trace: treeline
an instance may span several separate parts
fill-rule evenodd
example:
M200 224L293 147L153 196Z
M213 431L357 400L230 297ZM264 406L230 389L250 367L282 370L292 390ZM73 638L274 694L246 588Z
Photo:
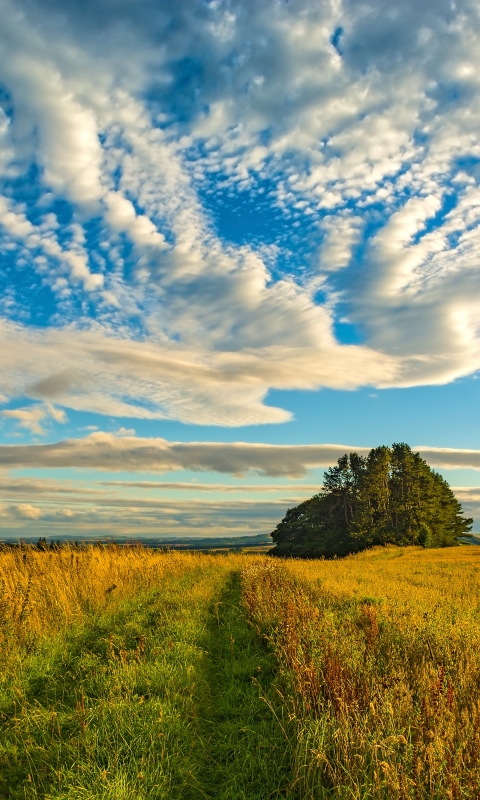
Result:
M274 555L310 558L343 556L376 545L421 545L425 547L446 547L458 544L471 530L473 519L463 517L462 508L446 481L405 443L373 448L366 458L354 453L343 455L335 466L325 472L323 491L289 511L271 535L275 543Z

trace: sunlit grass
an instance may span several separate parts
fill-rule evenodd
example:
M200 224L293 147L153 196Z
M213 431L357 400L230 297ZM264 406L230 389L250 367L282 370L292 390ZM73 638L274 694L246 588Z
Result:
M391 800L480 798L480 548L467 547L438 550L379 548L349 558L330 561L279 560L261 555L206 554L106 547L71 548L42 552L33 547L0 551L1 616L0 621L0 796L10 800L119 799L191 800L198 798L261 800L265 798Z
M234 800L246 796L263 800L265 790L274 795L288 774L284 761L287 744L251 675L264 676L268 690L275 668L274 656L260 647L241 610L238 574L244 561L241 557L92 547L41 553L33 548L0 553L0 573L4 582L0 691L0 796L11 800L103 798L107 800L157 799L166 800L212 797Z
M291 734L296 740L296 756L292 774L301 798L374 798L476 798L480 797L480 551L475 548L451 548L443 550L403 549L390 547L377 549L338 561L275 561L266 559L243 569L244 599L260 633L267 637L281 665L286 684L282 694L292 722Z

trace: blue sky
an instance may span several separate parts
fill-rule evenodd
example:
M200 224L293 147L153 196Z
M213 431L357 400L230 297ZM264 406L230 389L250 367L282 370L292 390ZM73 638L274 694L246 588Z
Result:
M337 0L172 2L0 0L0 368L0 519L5 535L209 535L270 532L286 509L321 486L323 470L345 451L406 440L449 480L480 531L480 435L477 420L480 360L480 80L476 66L480 42L480 10L472 0L435 3Z

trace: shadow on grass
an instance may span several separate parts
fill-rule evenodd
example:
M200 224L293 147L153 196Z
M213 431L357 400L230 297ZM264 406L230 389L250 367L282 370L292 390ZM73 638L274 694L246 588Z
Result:
M275 694L272 685L276 678L276 661L247 621L242 604L240 576L233 572L217 601L211 606L207 634L202 644L207 654L198 673L197 704L198 721L197 730L198 769L197 782L186 795L186 799L211 798L217 800L263 800L288 797L291 748L269 704L281 715L280 704L276 705Z
M123 602L120 607L109 609L46 644L42 642L37 651L18 661L18 669L1 686L0 707L0 797L10 800L69 798L110 798L117 800L164 799L177 797L183 765L190 767L191 734L183 721L188 712L190 678L188 674L189 663L196 650L191 645L191 630L184 636L185 602L193 576L177 579L173 589L160 592L156 590Z

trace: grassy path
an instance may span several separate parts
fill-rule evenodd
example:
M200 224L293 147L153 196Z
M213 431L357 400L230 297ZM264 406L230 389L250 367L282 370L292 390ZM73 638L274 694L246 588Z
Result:
M256 676L262 687L268 687L274 675L274 662L249 628L239 604L240 592L238 573L222 559L163 582L159 588L93 615L86 623L43 645L18 661L13 672L3 676L0 688L0 797L12 800L94 800L191 800L205 798L248 800L285 797L285 775L289 773L281 730L251 677Z
M261 697L262 692L267 693L274 677L276 666L273 656L259 645L258 637L246 621L241 603L241 589L239 574L235 572L230 574L220 595L210 608L210 618L204 643L207 656L203 662L201 671L203 679L197 699L200 718L198 728L199 744L202 754L198 776L203 794L194 791L187 796L192 799L200 796L222 800L265 800L269 798L285 797L289 773L285 738L269 707Z

